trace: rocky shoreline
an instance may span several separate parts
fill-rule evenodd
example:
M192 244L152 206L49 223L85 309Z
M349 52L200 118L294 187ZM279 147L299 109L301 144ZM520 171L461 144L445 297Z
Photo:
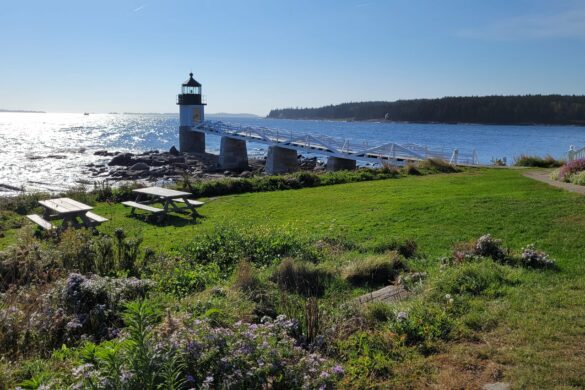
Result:
M125 152L112 152L105 150L96 151L93 155L112 158L108 162L100 163L91 163L86 166L86 172L93 180L98 179L117 182L122 181L142 181L148 183L153 183L161 181L178 181L186 176L199 180L209 180L226 177L239 177L246 178L264 174L265 158L249 159L249 168L242 170L224 170L219 167L219 156L208 153L181 153L173 146L167 153L154 150L137 154ZM321 171L325 169L325 165L315 157L308 158L299 155L299 170Z

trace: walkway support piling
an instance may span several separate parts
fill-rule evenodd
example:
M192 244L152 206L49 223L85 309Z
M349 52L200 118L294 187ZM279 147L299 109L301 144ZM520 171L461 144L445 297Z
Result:
M289 173L298 170L298 162L296 150L274 146L270 146L268 149L265 170L268 174L274 174Z
M328 157L326 165L327 171L353 170L357 169L356 168L356 160L342 158L336 157Z
M244 170L248 168L248 161L246 141L227 137L221 137L219 164L222 169L235 170Z
M193 131L190 126L180 126L179 133L179 144L180 152L191 153L205 153L205 133L197 131Z

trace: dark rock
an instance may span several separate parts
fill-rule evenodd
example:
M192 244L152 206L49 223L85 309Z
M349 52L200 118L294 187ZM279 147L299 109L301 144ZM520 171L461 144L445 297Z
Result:
M175 146L172 146L169 151L170 154L174 156L176 156L180 155L180 153Z
M130 167L129 170L134 171L142 171L149 170L149 165L143 162L138 162Z
M134 156L130 153L120 153L115 156L112 159L108 164L108 165L113 166L128 166L132 164L133 163L132 156Z
M183 157L170 157L169 160L170 163L180 163L184 164L185 162L185 158Z
M113 152L109 152L106 150L99 150L95 152L94 151L94 155L99 156L113 156L117 153Z
M249 171L245 171L241 172L239 176L243 178L248 178L252 177L252 173Z
M225 171L222 173L226 176L231 176L231 172L229 171Z

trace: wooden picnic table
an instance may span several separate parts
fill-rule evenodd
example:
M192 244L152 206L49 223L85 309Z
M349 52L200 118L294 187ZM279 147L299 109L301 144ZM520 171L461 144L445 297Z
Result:
M43 215L41 216L34 214L26 216L31 220L47 230L56 228L48 221L62 219L61 229L65 229L69 227L93 227L108 220L91 212L93 207L69 198L57 198L55 199L42 200L38 203L45 208Z
M180 191L159 187L147 187L133 190L137 195L136 199L133 203L132 201L122 202L125 206L132 208L131 213L133 215L136 209L144 210L159 215L159 221L162 221L170 210L181 213L189 209L194 217L200 216L196 209L205 203L186 198L193 195L191 193ZM163 207L162 209L150 205L156 203L162 203Z

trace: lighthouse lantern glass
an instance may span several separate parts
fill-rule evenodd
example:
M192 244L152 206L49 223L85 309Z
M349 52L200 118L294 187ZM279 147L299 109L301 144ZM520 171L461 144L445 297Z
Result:
M183 86L182 89L183 94L195 94L200 95L201 93L201 87L187 86Z

